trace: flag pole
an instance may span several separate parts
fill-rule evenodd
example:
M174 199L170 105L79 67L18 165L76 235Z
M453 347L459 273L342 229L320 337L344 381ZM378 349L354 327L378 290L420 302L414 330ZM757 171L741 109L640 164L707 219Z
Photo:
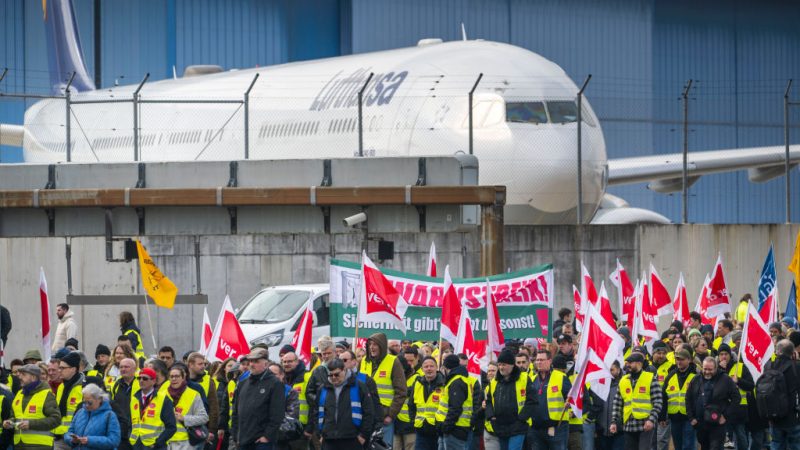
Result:
M144 295L145 303L145 307L148 319L149 326L152 340L155 351L157 351L158 347L156 343L154 331L149 307L148 297L146 293Z

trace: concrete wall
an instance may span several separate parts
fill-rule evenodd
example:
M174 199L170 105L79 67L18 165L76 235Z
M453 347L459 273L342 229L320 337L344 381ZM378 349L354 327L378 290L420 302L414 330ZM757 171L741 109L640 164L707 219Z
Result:
M774 243L782 310L785 306L790 278L786 270L800 225L699 225L675 226L642 225L638 226L533 227L512 225L505 228L506 265L510 271L543 263L555 264L556 307L571 306L571 285L578 281L579 263L582 258L597 282L607 281L618 257L633 277L653 263L669 289L673 290L681 270L685 275L692 309L705 273L712 270L718 251L722 252L730 290L737 300L744 292L755 292L762 263L770 243ZM209 296L209 314L213 324L227 292L236 308L257 291L269 285L321 282L328 280L328 262L331 257L357 261L362 240L359 233L323 234L288 234L215 236L148 236L141 239L159 266L185 294L197 292L195 241L199 244L200 279L203 293ZM52 310L67 295L66 244L71 244L73 294L129 294L142 292L137 263L106 263L103 237L0 238L0 302L11 310L14 323L6 354L15 358L39 344L38 267L43 267L47 275ZM480 243L477 231L445 233L404 233L376 235L395 241L395 260L383 263L387 267L419 274L425 270L430 242L435 240L441 267L449 263L453 277L478 276ZM81 346L91 354L98 343L113 343L118 333L117 314L125 309L133 311L143 332L146 352L154 351L145 306L74 306L79 325ZM197 345L203 305L181 305L170 311L150 306L157 345L171 345L181 353ZM377 254L377 243L370 242L370 255ZM615 299L616 292L611 287L609 294Z

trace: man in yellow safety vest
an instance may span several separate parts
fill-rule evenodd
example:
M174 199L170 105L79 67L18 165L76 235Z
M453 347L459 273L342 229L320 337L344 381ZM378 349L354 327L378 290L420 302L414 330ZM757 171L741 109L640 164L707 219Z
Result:
M367 354L360 364L360 372L372 378L376 383L380 402L383 410L375 413L376 421L383 423L384 441L392 444L394 435L394 422L407 398L407 391L406 378L401 363L396 356L388 354L388 343L385 333L375 333L367 339Z
M638 442L638 449L650 449L652 445L653 435L663 403L661 384L654 373L642 370L646 360L641 353L634 352L625 360L629 365L630 373L623 376L619 384L619 390L613 399L612 420L609 430L613 435L621 427L625 435L625 443Z

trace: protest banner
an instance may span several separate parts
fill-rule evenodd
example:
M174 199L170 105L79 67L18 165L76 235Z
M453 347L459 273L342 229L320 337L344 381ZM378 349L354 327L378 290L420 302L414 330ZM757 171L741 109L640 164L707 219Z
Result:
M505 274L488 277L488 284L496 301L502 329L506 339L548 338L551 325L554 289L552 265L548 264ZM393 326L380 322L360 321L359 336L367 336L376 332L384 332L389 339L438 340L444 284L441 278L434 278L382 268L381 271L409 304L405 314L406 335ZM330 266L330 311L331 335L337 337L354 337L362 267L360 263L332 259ZM487 318L485 305L487 278L453 279L458 296L470 310L470 317L476 340L487 340Z

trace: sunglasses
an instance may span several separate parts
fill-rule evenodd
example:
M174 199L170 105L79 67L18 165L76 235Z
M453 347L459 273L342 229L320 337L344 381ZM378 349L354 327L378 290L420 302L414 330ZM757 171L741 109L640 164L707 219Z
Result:
M147 376L138 376L140 377L136 377L141 381L149 381L153 379Z

